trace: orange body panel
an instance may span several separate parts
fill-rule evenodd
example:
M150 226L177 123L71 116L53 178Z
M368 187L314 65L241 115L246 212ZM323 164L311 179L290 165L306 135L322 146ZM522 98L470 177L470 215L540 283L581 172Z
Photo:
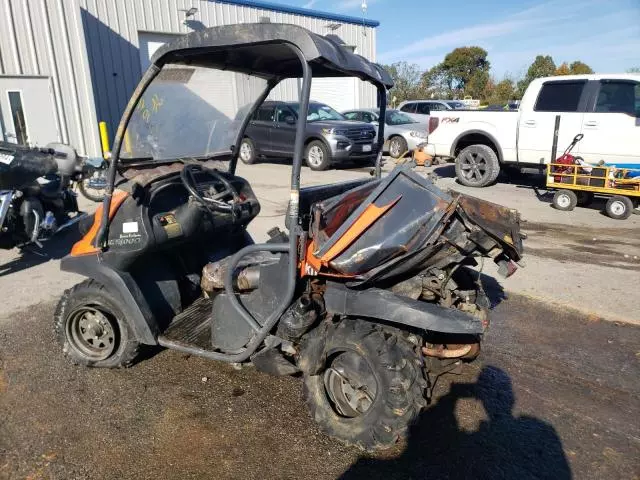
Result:
M99 229L101 221L103 209L103 205L101 203L97 208L94 217L94 223L84 237L74 244L71 251L71 256L78 256L92 254L100 250L92 244ZM116 190L113 193L109 211L109 219L112 219L119 207L129 195L126 191Z
M346 249L350 245L377 220L400 200L399 196L397 199L382 207L378 207L373 204L368 205L362 213L343 235L338 240L320 259L321 263L325 265Z
M320 258L316 257L313 253L317 248L314 240L312 239L307 243L305 257L300 263L300 273L301 277L309 275L318 275L334 277L351 277L347 275L335 274L325 272L320 272L321 268L328 266L329 262L343 251L350 245L386 212L391 208L402 198L398 197L397 199L382 207L378 207L373 204L369 205L337 242L331 247L327 253Z

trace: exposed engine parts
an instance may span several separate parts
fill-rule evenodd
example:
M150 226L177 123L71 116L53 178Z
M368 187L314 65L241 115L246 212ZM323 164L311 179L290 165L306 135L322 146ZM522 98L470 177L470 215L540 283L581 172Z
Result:
M305 294L285 312L278 326L277 334L282 338L290 340L294 340L298 339L312 327L324 310L322 296L319 294Z

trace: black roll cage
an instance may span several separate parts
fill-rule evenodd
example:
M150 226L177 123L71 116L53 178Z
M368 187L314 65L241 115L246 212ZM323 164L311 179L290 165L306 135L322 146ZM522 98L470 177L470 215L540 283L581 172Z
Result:
M120 160L120 155L125 131L139 100L155 77L159 74L163 65L195 50L200 58L207 58L207 51L202 51L203 43L212 41L204 32L212 33L217 40L236 36L237 41L221 45L216 52L255 45L262 48L269 43L289 48L299 62L299 69L291 67L292 72L302 73L302 86L300 94L300 114L297 119L293 161L290 185L290 194L287 223L290 227L289 243L252 244L240 250L231 258L225 283L225 290L233 307L254 331L254 335L242 352L235 354L208 352L204 355L213 359L235 362L244 361L255 351L293 300L296 285L298 260L300 179L307 116L313 72L311 61L315 68L320 70L321 76L356 76L376 86L380 115L384 118L386 107L386 92L393 84L386 72L379 67L335 44L324 44L331 41L293 25L263 24L250 24L222 27L215 27L187 35L161 48L152 59L152 64L144 74L125 109L115 135L100 225L95 242L102 251L106 250L110 218L110 207ZM233 273L240 260L247 255L260 251L288 254L288 276L286 292L276 310L267 318L261 327L256 320L240 303L233 289ZM240 144L251 117L270 92L282 80L293 76L280 73L268 77L266 88L254 103L241 125L235 140L230 161L229 173L235 176ZM374 177L381 178L381 162L384 139L384 122L380 122L378 133L378 146ZM269 42L250 42L246 39L252 35L259 37L264 32ZM251 73L249 67L244 73ZM300 38L300 43L292 41ZM338 61L344 60L344 66ZM215 65L218 69L224 66Z

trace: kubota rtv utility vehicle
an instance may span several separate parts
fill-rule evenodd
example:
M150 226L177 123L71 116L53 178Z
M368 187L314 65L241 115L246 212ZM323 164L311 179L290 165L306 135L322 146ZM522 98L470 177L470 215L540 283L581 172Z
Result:
M488 323L488 302L474 267L476 257L490 256L509 274L523 252L517 212L466 196L444 193L405 165L382 177L379 153L375 175L349 182L300 189L305 127L312 77L352 76L371 83L377 90L383 118L391 78L386 71L325 38L297 26L274 24L247 24L210 28L187 35L159 49L127 106L116 135L105 198L86 234L62 261L63 270L79 273L89 278L65 293L55 315L56 330L66 355L76 363L98 367L131 366L141 345L157 345L225 362L253 362L258 369L275 374L302 374L308 404L316 421L329 434L365 448L387 447L399 439L424 405L430 372L440 363L475 359ZM281 82L300 95L286 232L272 231L268 242L256 245L247 233L247 226L259 213L261 207L248 181L234 174L244 130L259 106ZM381 152L384 133L381 123L376 151Z

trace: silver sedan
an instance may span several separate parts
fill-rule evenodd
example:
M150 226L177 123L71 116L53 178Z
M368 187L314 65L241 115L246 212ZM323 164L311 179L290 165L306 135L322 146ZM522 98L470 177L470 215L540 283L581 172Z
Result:
M399 158L408 152L413 150L420 144L427 142L428 138L428 125L423 123L417 122L401 111L393 109L386 110L386 117L384 133L385 135L385 145L384 149L392 158ZM379 109L354 109L343 112L343 115L350 120L362 121L373 124L377 128L379 121Z

